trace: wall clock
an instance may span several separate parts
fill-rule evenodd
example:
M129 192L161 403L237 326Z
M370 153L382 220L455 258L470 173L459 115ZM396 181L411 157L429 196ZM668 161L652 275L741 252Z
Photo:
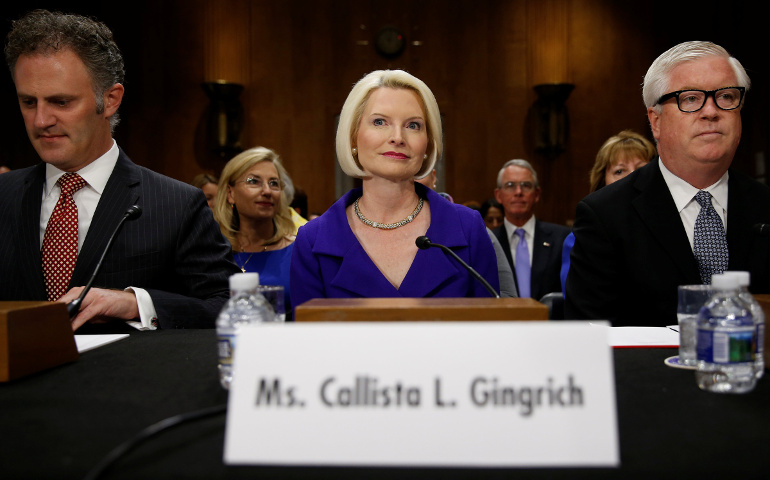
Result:
M377 52L384 57L389 58L394 58L400 55L404 50L406 45L406 41L402 31L396 27L390 26L386 26L379 30L375 35L374 46Z

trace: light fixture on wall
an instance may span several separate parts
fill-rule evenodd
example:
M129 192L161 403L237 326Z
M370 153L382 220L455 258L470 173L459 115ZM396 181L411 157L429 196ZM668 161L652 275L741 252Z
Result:
M569 137L569 117L565 102L576 85L565 83L545 84L535 85L534 89L539 96L534 106L534 130L535 150L549 158L554 158L564 151Z
M206 115L207 147L220 159L226 161L242 151L241 138L244 120L243 107L239 98L245 86L221 80L214 82L203 82L203 88L211 101Z

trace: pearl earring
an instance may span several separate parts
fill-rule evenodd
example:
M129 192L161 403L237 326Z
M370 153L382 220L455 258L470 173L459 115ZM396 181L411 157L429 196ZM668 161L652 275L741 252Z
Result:
M424 154L424 160L427 160L428 159L428 155L426 154Z
M357 148L353 147L351 152L353 156L356 156L357 154Z

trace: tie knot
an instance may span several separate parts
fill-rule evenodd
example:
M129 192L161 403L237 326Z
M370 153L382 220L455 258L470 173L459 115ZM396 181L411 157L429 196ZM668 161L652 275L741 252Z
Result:
M700 208L706 208L711 205L711 199L712 197L710 193L701 190L696 194L695 199L697 203L702 207Z
M85 180L82 177L75 173L65 173L57 182L61 189L62 195L71 195L85 186L86 184Z
M517 228L514 233L520 237L520 239L523 239L525 235L525 230L521 229L523 228Z

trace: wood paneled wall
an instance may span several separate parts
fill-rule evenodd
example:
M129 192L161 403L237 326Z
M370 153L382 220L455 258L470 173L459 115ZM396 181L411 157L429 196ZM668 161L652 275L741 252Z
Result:
M379 2L364 0L136 0L129 4L96 6L89 2L43 2L42 7L93 15L110 25L127 61L126 92L116 139L135 162L186 182L201 171L217 171L223 163L207 152L205 142L207 98L201 86L204 81L222 79L245 85L241 99L245 114L243 146L264 145L280 153L296 185L307 192L311 211L322 211L335 201L334 121L353 83L373 69L402 68L424 80L435 93L444 121L446 152L441 186L460 202L490 198L500 166L511 158L527 158L537 167L544 193L536 215L551 222L564 223L572 219L576 202L588 192L587 174L599 147L607 137L629 127L650 137L640 86L647 67L658 54L681 40L701 39L719 42L744 62L755 83L744 113L744 137L737 165L752 175L763 161L768 131L761 112L767 104L766 40L753 32L751 14L737 11L734 23L712 12L720 3L703 1L683 26L676 1L635 4L605 0L422 0ZM529 117L536 98L534 84L566 81L576 86L566 103L570 122L570 138L565 152L552 159L535 153ZM24 134L9 75L1 79L0 162L18 168L37 161ZM395 61L379 57L372 45L373 34L384 25L395 25L404 32L409 46ZM3 35L23 8L5 4L3 11Z

